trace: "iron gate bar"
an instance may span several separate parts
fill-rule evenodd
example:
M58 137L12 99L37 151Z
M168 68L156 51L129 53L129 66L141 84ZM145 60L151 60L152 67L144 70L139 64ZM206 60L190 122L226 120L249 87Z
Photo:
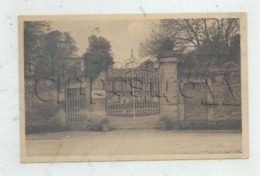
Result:
M80 92L79 88L70 88L66 90L65 98L66 102L65 101L66 115L66 126L70 128L76 128L85 127L86 123L86 98L85 96L80 94Z
M157 95L160 95L160 87L159 89L160 80L159 75L157 70L153 70L146 68L131 68L131 77L129 77L129 69L112 69L108 71L107 78L107 82L106 86L107 90L107 117L126 117L133 118L133 125L135 126L136 122L140 117L151 116L157 116L159 117L161 109L160 100ZM115 92L125 95L123 96L117 96L112 93ZM136 89L129 85L141 87L141 90ZM134 96L130 97L129 91L131 91ZM123 74L126 77L122 77ZM113 92L113 87L115 89Z

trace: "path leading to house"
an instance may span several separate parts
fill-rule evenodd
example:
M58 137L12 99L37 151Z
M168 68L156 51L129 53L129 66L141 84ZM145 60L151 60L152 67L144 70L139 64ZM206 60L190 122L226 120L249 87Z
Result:
M116 155L133 154L194 154L198 153L202 154L217 153L237 153L242 151L242 136L241 132L231 131L171 131L173 130L166 131L162 131L155 129L128 129L124 130L120 129L121 130L114 130L107 132L74 131L53 133L39 134L29 134L26 138L26 148L28 156L61 156L80 155L78 156L87 155L111 155L118 154Z

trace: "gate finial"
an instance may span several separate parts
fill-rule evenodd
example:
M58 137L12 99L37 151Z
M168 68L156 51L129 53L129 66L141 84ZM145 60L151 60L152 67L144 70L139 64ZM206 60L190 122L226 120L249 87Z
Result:
M133 48L131 48L131 54L130 58L131 60L135 60L133 52Z

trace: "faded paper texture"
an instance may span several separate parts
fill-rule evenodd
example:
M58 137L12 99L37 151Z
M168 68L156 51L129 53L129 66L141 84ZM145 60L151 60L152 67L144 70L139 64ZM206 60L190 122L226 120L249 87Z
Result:
M245 13L193 13L183 14L106 15L19 16L20 86L21 153L21 162L101 161L136 160L208 159L227 158L248 158L248 117L246 15Z

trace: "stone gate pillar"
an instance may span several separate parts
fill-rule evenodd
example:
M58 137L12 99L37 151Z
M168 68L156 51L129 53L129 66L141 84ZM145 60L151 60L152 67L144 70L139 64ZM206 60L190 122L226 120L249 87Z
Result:
M102 120L106 118L106 85L105 81L106 77L106 72L104 71L102 71L95 80L94 79L91 85L90 84L91 88L91 95L90 93L91 99L90 106L91 120L93 124L94 125L101 124Z
M178 129L179 124L178 113L178 91L177 70L177 65L178 61L177 57L167 57L160 59L160 73L161 83L160 81L161 87L161 119L166 120L168 128L177 129Z

